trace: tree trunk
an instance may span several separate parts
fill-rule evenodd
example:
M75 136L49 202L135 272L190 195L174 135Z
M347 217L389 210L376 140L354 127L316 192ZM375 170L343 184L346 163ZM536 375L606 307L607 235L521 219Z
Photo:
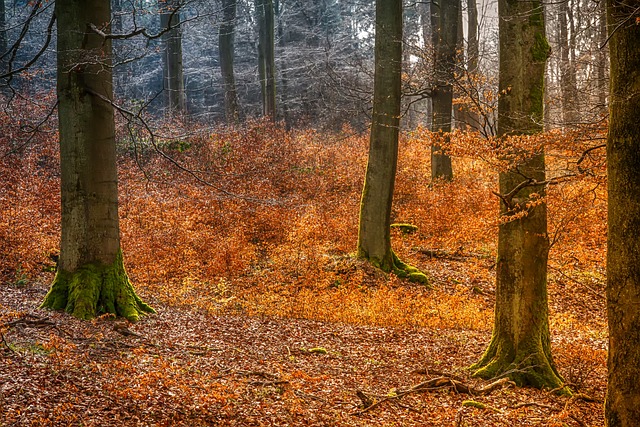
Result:
M262 86L263 104L263 112L264 116L275 122L276 118L275 50L275 41L274 32L275 24L273 0L256 0L257 17L259 28L259 56L258 60L259 64L258 68Z
M280 79L281 85L280 93L282 114L284 121L286 130L290 130L292 126L288 103L289 87L289 77L286 65L281 65ZM279 17L278 24L278 34L279 46L283 52L285 48L285 41L283 24L282 19L280 19L280 0L274 0L274 13Z
M432 41L434 48L434 66L435 82L432 97L432 132L442 132L445 143L447 142L451 131L453 91L452 86L454 78L458 29L458 14L461 0L444 0L440 2L431 4ZM442 178L448 180L453 178L451 159L443 150L440 144L432 144L431 157L432 179Z
M607 105L607 96L609 89L609 83L607 77L607 66L609 63L607 37L607 27L606 22L607 18L606 9L606 3L601 0L598 18L598 62L597 66L598 92L598 108L602 115L606 114L608 110Z
M425 54L423 54L421 59L424 63L423 68L426 70L433 69L432 55L426 54L427 50L432 42L431 4L430 2L421 2L418 7L419 7L421 26ZM425 99L424 110L425 108L424 115L429 118L428 123L430 131L432 128L432 105L433 105L431 97Z
M607 4L608 16L610 67L610 90L609 129L607 146L608 198L607 304L609 332L608 384L605 408L606 426L611 427L626 427L637 426L640 419L640 320L640 178L640 72L640 26L635 23L640 16L636 8L638 4L617 0L609 0Z
M367 259L375 266L387 272L393 271L401 277L408 277L412 280L426 283L426 277L416 269L401 262L394 254L391 247L390 230L390 218L398 154L398 144L401 98L402 44L402 0L376 0L375 66L373 111L368 162L361 203L358 242L358 257Z
M179 9L181 5L178 0L167 0L166 2L160 1L161 12L160 16L162 30L171 28L162 37L164 43L163 62L164 66L163 71L165 95L165 104L170 114L182 114L186 113L186 102L183 69L182 40L182 29L180 25L180 14Z
M502 220L499 228L496 289L495 322L491 341L484 355L472 368L478 376L486 378L506 375L520 385L529 385L540 388L555 388L563 384L551 356L548 320L547 289L547 262L549 247L544 185L534 184L545 181L545 167L544 152L532 153L514 169L499 174L500 194L505 195L501 205ZM546 41L542 5L539 0L499 0L500 77L499 82L498 136L535 134L542 130L545 64L550 50ZM521 190L510 195L518 185Z
M224 84L225 111L226 119L228 124L238 124L240 116L234 73L234 36L236 21L236 0L222 0L223 14L223 21L220 26L219 31L219 46L220 66Z
M57 81L61 174L62 230L60 254L57 275L41 307L59 310L64 309L78 318L87 319L103 313L113 313L135 321L142 313L154 311L136 295L124 269L120 242L116 159L112 97L111 43L88 30L90 22L100 27L111 20L109 0L94 0L82 2L75 0L57 0L55 6L58 36L58 76Z
M560 79L562 99L562 115L564 124L575 124L578 120L576 112L577 89L576 88L576 74L574 56L575 58L575 26L573 23L573 14L568 13L570 12L568 0L559 2L558 13L558 31L560 51ZM572 30L571 37L572 43L569 39L569 26ZM569 17L571 20L571 25L567 22Z
M5 0L0 0L0 75L1 75L7 72L8 56L4 56L7 52L8 47L7 38L6 23L5 4ZM0 79L0 90L5 83L4 79Z
M461 0L458 3L457 24L456 47L457 54L456 58L460 57L465 58L463 53L465 47L464 32L463 11L461 5ZM467 121L465 109L460 105L454 106L452 102L452 129L465 129ZM460 91L453 90L453 99L460 97Z
M476 0L467 0L468 26L467 59L467 71L472 78L479 72L478 68L479 56L478 25L478 12ZM481 130L482 128L479 114L478 114L473 108L469 108L467 122L472 129ZM472 91L471 96L478 98L477 91L474 91L473 86L471 88Z

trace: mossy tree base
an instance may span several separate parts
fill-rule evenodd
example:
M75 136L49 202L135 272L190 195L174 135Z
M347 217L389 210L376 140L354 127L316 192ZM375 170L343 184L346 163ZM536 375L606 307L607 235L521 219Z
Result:
M372 259L361 252L358 256L359 258L363 258L369 261L373 266L382 270L387 273L393 272L397 276L403 279L407 279L411 282L423 284L427 286L430 285L428 277L421 271L417 268L405 263L399 259L395 253L392 250L390 254L385 260Z
M541 343L536 344L537 349L532 350L530 347L524 346L518 351L514 351L511 345L494 336L487 350L479 361L469 368L474 371L473 375L487 380L502 377L507 377L519 386L529 386L541 389L557 389L567 394L569 389L563 388L563 381L556 370L555 366L547 351L544 350Z
M427 276L421 271L417 268L405 263L398 258L396 254L392 251L393 265L393 271L398 277L407 279L411 282L429 285L429 281Z
M41 307L54 310L63 310L80 319L90 319L102 314L111 313L132 321L137 321L142 314L149 313L155 313L155 310L141 300L136 294L124 268L122 253L119 252L114 263L110 265L87 264L73 272L69 272L59 269Z

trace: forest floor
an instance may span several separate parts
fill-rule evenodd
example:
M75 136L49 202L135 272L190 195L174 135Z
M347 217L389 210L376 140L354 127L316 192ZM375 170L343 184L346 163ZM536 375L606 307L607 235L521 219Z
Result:
M606 373L605 254L606 232L606 191L601 150L584 151L589 138L561 138L547 153L549 176L577 176L549 185L549 320L554 360L573 396L503 384L486 389L489 383L473 378L468 367L481 356L490 339L495 298L495 266L498 214L496 163L475 152L485 142L472 136L460 138L473 153L454 156L455 179L451 182L431 182L429 137L418 133L402 136L391 221L416 225L418 231L408 234L392 228L393 251L429 276L430 286L409 283L379 271L353 256L357 239L358 211L368 148L367 137L347 130L331 136L311 130L288 133L259 123L244 129L221 129L197 140L165 142L163 156L144 144L133 149L122 127L119 149L120 222L126 269L139 295L159 312L132 325L106 317L85 321L38 309L52 280L60 233L59 167L56 141L48 135L0 156L0 423L6 426L518 426L602 426ZM0 133L0 147L9 148L18 143L9 139L10 129Z
M605 387L605 368L602 363L603 349L595 361L585 354L574 354L575 366L568 366L560 359L560 372L582 382L574 397L506 384L484 395L478 391L487 384L472 378L467 367L479 357L489 339L489 333L453 329L400 328L364 326L306 320L209 314L205 312L156 305L159 315L148 316L132 326L107 318L87 322L77 320L65 314L34 310L47 291L45 284L16 288L0 287L0 306L16 311L4 321L10 328L4 333L0 353L0 412L3 426L199 426L203 425L258 426L603 426L603 402ZM554 350L568 346L604 349L605 342L567 334L554 336ZM360 393L378 404L365 411ZM402 393L420 384L425 384L406 394Z

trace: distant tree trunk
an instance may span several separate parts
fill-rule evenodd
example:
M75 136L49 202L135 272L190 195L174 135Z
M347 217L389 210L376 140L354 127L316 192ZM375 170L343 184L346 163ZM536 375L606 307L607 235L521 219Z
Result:
M57 85L61 173L62 230L60 254L57 275L41 307L59 310L64 309L78 318L87 319L103 313L113 313L135 321L142 313L153 312L135 293L124 269L120 241L114 121L112 98L111 43L88 30L89 24L102 25L111 19L109 0L57 0L54 8L57 18L58 44Z
M478 67L479 55L478 28L478 12L476 0L467 0L468 26L468 69L472 72L476 72Z
M274 30L275 24L273 0L256 0L256 7L258 15L259 35L259 72L262 84L263 102L263 115L273 121L276 121L276 103L275 58L275 43Z
M609 64L607 38L607 21L606 4L604 1L600 1L600 6L598 20L598 61L597 68L598 90L598 98L599 110L603 115L607 113L607 95L609 91L609 86L607 76L607 64Z
M223 14L223 21L220 26L219 31L219 46L220 66L224 84L225 112L227 123L232 124L238 124L240 116L234 73L234 37L236 21L236 0L222 0Z
M460 57L464 58L464 51L465 47L464 32L463 11L461 5L461 0L459 0L458 6L457 23L456 48L457 55L456 58ZM452 129L465 129L467 121L465 109L460 105L452 105L452 117L453 115ZM460 97L460 93L453 89L453 99Z
M637 426L640 419L640 223L640 26L635 23L640 17L636 3L622 0L607 0L610 64L610 84L609 130L607 144L608 206L607 299L609 333L608 382L605 410L606 426L611 427L628 427Z
M180 25L180 13L179 9L181 5L179 0L168 0L159 2L161 9L160 16L162 29L172 28L162 36L164 46L163 61L163 71L166 106L170 113L186 114L186 99L184 83L182 45L182 29Z
M402 45L402 0L376 0L375 65L373 111L368 162L361 202L357 257L368 259L374 266L388 272L393 271L400 276L426 283L426 277L416 269L401 262L394 254L391 247L390 230L390 218L398 154L398 142L401 100Z
M476 0L467 0L468 26L467 59L467 71L472 77L478 73L479 53L478 28L478 12ZM480 130L481 126L479 114L475 110L471 109L468 113L468 117L467 122L472 129ZM477 96L477 92L474 92L472 87L472 96Z
M429 48L432 42L431 6L431 2L422 2L419 6L422 35L425 51ZM432 100L430 97L425 100L425 116L429 118L428 122L429 129L432 130L433 121L432 120ZM423 54L421 60L425 62L424 69L433 69L433 62L430 60L432 55Z
M551 357L547 296L547 265L549 246L544 184L535 184L545 181L545 163L544 152L539 152L520 162L516 169L500 173L499 180L500 193L505 196L501 203L502 220L499 226L498 251L496 270L496 296L494 329L491 341L484 355L472 368L478 376L485 378L507 376L520 385L528 385L540 388L555 388L563 384ZM550 51L545 36L543 8L540 0L499 0L500 75L499 79L498 136L539 133L542 129L545 64Z
M560 81L562 97L562 112L564 124L575 124L577 121L575 104L577 97L576 78L575 61L573 60L575 55L574 42L570 43L569 36L569 28L572 28L571 40L575 40L575 34L572 34L576 27L573 23L573 15L569 13L569 7L568 0L564 0L559 3L558 10L558 32L560 51ZM569 17L571 20L571 26L568 22Z
M281 75L281 91L280 89L282 115L284 120L286 129L290 130L292 124L290 115L288 102L289 82L289 76L285 66L281 66L280 77ZM281 49L285 49L285 41L283 23L280 18L278 21L278 35L279 45ZM274 0L274 11L277 17L280 15L280 0Z
M113 73L114 83L114 94L116 97L125 96L124 89L125 85L126 73L129 64L121 64L119 65L114 65ZM123 34L122 5L122 0L112 0L112 14L113 16L111 30L114 34ZM114 56L117 60L120 55L120 45L117 39L113 44Z
M434 66L435 82L432 97L432 132L442 132L446 143L448 139L448 134L451 130L453 91L452 86L454 78L458 29L458 12L460 5L460 0L443 0L437 3L431 3L432 42L434 47ZM451 159L443 150L440 144L432 144L431 157L432 179L442 178L448 180L453 179L453 173Z
M5 4L4 0L0 1L0 55L1 55L7 52L7 38L6 23Z
M0 0L0 64L0 75L7 72L7 66L8 62L7 57L4 57L5 53L7 53L8 46L7 41L6 20L5 9L5 4L4 0ZM0 86L4 84L4 79L0 79Z

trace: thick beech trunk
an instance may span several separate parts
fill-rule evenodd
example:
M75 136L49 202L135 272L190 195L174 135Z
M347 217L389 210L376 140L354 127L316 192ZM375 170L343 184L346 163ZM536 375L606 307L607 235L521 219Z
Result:
M388 272L393 271L401 277L408 277L412 280L426 283L426 277L416 269L401 262L394 254L391 247L390 230L391 209L397 163L401 97L402 37L402 0L376 0L376 7L374 99L368 162L361 203L358 242L358 257L365 258L377 267Z
M111 43L88 30L89 24L102 25L111 19L109 0L57 0L55 7L58 35L58 76L57 83L61 171L62 231L58 270L52 286L41 307L59 310L63 309L77 317L87 319L103 313L113 313L135 321L142 313L154 311L137 297L124 269L120 244L116 159L112 97Z
M509 195L518 185L523 187L501 202L502 222L499 227L494 334L488 348L482 357L472 368L479 377L488 378L505 375L519 384L543 388L556 388L562 384L551 355L548 319L547 292L547 260L549 247L544 185L532 185L546 180L544 155L541 151L518 164L517 169L500 173L500 194ZM498 134L502 136L522 134L532 134L542 131L545 62L550 51L546 41L542 5L539 0L499 0L500 66L499 89L501 94L499 102Z
M172 28L163 35L164 48L163 59L163 70L165 97L166 106L170 113L182 114L186 113L186 99L184 83L182 45L182 29L180 25L180 13L178 9L180 6L179 0L169 0L165 2L160 2L161 12L160 16L161 20L161 27L164 29Z
M640 17L636 3L617 0L609 0L607 4L608 12L608 28L611 35L609 43L610 65L610 99L609 130L607 146L608 198L607 303L609 332L608 385L605 409L606 426L611 427L627 427L638 426L640 421L640 208L640 26L635 23Z
M441 2L431 3L431 33L434 50L434 64L435 82L432 97L432 123L431 130L435 132L443 132L445 141L449 140L447 134L451 131L452 115L453 85L458 39L458 24L460 0L442 0ZM441 178L449 180L453 179L453 173L451 159L443 150L440 144L433 144L431 152L432 179Z
M223 14L223 21L219 29L219 55L221 72L224 84L225 112L227 123L232 124L238 123L240 114L239 109L237 93L235 82L234 67L234 37L236 21L236 0L222 0Z

